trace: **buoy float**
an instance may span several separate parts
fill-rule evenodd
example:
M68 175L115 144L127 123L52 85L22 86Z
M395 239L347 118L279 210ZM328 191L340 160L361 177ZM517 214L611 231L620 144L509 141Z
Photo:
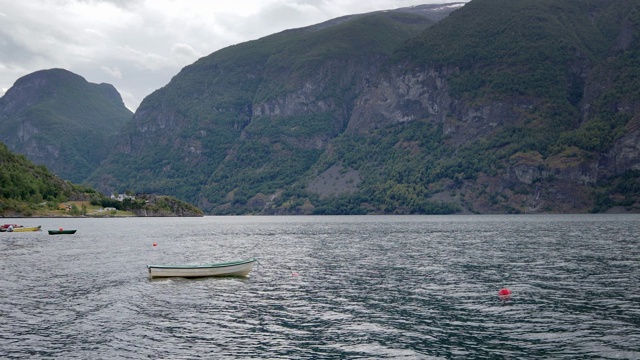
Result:
M63 228L61 227L60 226L59 231L63 231Z
M153 242L153 246L156 247L157 245L157 243L155 242Z
M498 291L498 296L501 300L505 301L510 299L512 292L507 288L503 288Z

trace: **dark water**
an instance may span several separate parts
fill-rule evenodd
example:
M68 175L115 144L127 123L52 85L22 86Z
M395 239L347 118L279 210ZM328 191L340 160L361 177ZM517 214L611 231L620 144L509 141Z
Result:
M413 359L450 358L590 358L640 359L640 215L613 216L281 217L210 217L191 219L15 219L24 225L43 225L43 229L78 228L76 235L51 236L46 233L0 233L0 358L159 359L228 358L256 359L327 358ZM226 278L148 280L146 263L193 263L231 260L256 256L261 264L248 279ZM496 296L502 286L512 289L512 300L503 304Z

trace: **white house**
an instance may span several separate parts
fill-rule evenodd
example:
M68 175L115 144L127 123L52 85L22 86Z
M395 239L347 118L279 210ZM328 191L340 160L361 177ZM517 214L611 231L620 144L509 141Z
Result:
M120 201L121 203L124 199L128 199L135 200L135 198L136 197L123 194L118 194L118 196L116 196L113 194L111 194L110 198L114 200Z

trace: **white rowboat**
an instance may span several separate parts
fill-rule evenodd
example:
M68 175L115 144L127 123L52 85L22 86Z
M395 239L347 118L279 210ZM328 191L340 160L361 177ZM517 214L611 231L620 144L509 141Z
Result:
M180 265L147 265L150 278L167 277L183 277L187 278L198 277L223 276L247 276L251 270L254 264L258 260L254 259L244 260L210 264L192 265L188 264Z

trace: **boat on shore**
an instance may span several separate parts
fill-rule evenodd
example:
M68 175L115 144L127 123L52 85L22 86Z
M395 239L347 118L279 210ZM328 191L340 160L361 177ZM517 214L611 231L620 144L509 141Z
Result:
M6 230L9 232L30 232L41 231L41 227L40 225L36 227L24 227L14 228L11 230Z
M257 259L249 259L247 260L242 260L218 263L194 265L189 264L175 265L147 265L150 278L171 277L183 277L187 278L206 277L214 277L233 276L244 277L248 275Z
M61 229L57 230L48 230L49 235L53 235L68 234L75 234L77 230L70 230Z

